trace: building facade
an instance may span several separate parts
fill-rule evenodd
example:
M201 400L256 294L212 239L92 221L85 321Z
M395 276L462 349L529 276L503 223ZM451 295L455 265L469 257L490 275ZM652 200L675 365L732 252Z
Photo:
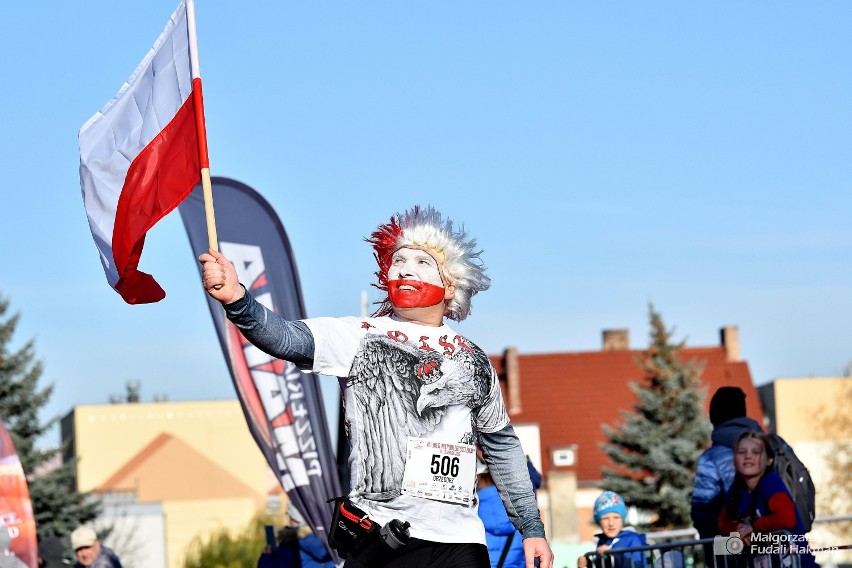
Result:
M557 542L590 543L597 529L592 516L593 502L601 492L602 468L612 464L599 446L606 441L602 424L614 425L620 421L622 412L631 410L637 399L629 384L642 382L644 374L635 361L644 351L631 349L627 330L603 330L601 351L519 354L515 348L507 348L502 355L492 357L513 423L537 429L540 434L538 445L540 463L547 485L539 494L539 501L551 539ZM721 328L719 345L708 347L684 347L678 354L684 362L693 361L705 364L699 381L706 392L705 413L713 392L721 386L736 386L745 391L748 415L763 423L763 411L746 362L740 358L739 335L737 327Z
M143 568L177 568L182 566L187 547L195 537L203 537L218 529L243 530L255 515L266 511L268 494L277 492L278 484L250 434L239 403L235 399L218 401L131 403L77 406L61 420L62 439L70 441L65 457L77 459L76 482L78 491L94 491L104 499L104 513L98 522L113 529L105 543L118 551L125 566Z

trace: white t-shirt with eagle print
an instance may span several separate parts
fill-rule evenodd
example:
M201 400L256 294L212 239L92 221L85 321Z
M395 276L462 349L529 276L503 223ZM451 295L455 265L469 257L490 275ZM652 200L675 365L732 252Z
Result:
M509 421L495 371L487 355L478 347L446 325L435 327L409 323L392 316L374 318L317 318L304 320L315 340L314 364L311 372L339 377L343 395L347 435L350 443L351 500L382 525L395 518L409 522L411 537L437 542L485 544L484 528L477 514L475 473L462 482L471 499L465 503L444 501L403 492L403 477L408 483L411 469L406 473L409 439L425 439L427 447L436 441L449 448L459 444L475 445L475 431L496 432L505 427ZM441 464L440 458L434 458L436 471ZM420 480L425 472L419 467Z

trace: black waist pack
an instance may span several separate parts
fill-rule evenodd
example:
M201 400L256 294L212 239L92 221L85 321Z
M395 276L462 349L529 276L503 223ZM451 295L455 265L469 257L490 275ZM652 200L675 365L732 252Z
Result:
M375 531L381 528L379 524L369 518L367 513L352 504L349 499L339 497L334 499L334 508L332 518L332 523L329 533L329 545L337 551L341 558L345 558L352 553Z

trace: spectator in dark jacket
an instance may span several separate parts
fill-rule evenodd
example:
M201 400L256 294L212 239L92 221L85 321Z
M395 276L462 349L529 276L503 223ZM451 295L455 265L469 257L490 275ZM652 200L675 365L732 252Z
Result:
M542 484L543 479L542 474L538 471L527 454L526 459L527 465L533 487L535 491L539 490Z
M298 525L294 525L282 527L276 534L276 546L266 546L258 559L257 568L300 568L301 564L299 547L298 530Z
M38 568L66 568L69 562L65 560L65 549L61 539L55 536L47 536L39 540L38 547Z
M761 426L753 419L746 417L745 393L738 387L722 386L714 394L710 403L709 414L713 429L711 436L712 444L700 457L697 464L691 503L691 518L700 538L708 538L721 534L718 528L718 520L734 478L733 446L740 435L747 431L762 431Z
M274 548L267 546L258 560L258 568L334 568L334 563L328 551L320 540L307 524L299 512L291 505L288 509L288 515L290 519L290 525L283 528L279 531L276 540L278 544Z
M87 526L80 526L71 533L71 544L78 562L74 564L74 568L122 568L121 562L113 550L101 544L95 531L91 528Z

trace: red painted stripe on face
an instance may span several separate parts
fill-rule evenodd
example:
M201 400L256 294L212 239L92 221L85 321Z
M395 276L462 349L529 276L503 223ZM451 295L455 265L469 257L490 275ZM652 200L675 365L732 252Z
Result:
M400 279L388 281L388 291L390 300L393 305L399 308L432 307L443 301L446 290L442 287L416 280ZM411 286L415 290L400 290L400 286Z

